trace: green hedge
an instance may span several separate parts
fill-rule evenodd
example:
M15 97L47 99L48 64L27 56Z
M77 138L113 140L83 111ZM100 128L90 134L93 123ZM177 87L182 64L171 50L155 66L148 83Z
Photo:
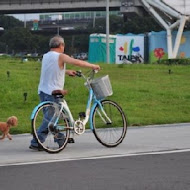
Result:
M190 65L190 59L189 58L187 59L165 59L158 61L160 62L154 62L158 64L175 65Z

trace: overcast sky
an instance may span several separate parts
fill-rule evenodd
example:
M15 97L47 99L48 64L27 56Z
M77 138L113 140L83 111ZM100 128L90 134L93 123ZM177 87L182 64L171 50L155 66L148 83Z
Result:
M189 15L190 15L190 0L163 0L164 2L172 7L178 11L184 14Z
M34 20L36 19L39 20L39 14L11 14L11 16L13 16L18 19L22 21L24 21L26 17L26 22L27 21Z

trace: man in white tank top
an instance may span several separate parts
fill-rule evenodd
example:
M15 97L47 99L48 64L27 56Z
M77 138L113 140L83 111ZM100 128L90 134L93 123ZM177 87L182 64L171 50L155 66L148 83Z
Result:
M53 36L55 37L51 38L49 43L50 51L43 55L41 73L40 80L38 88L38 92L40 99L41 102L46 101L51 101L58 102L61 100L59 99L55 99L53 95L51 94L55 92L56 91L60 91L58 92L64 95L68 92L65 89L64 91L65 74L68 74L70 76L74 76L76 75L76 71L70 70L66 70L66 64L70 64L81 67L85 67L90 68L94 70L100 70L100 66L98 65L88 63L88 62L72 58L64 53L64 46L65 48L64 39L60 36ZM43 122L38 131L38 136L39 136L42 143L45 139L47 135L47 124ZM37 141L34 138L31 140L31 144L29 148L37 150L43 150L38 145Z

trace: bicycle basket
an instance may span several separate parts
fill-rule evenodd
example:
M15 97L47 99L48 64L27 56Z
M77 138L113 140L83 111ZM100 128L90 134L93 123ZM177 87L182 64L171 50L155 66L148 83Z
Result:
M97 78L93 80L92 80L91 84L92 90L93 88L94 94L95 94L97 99L102 99L108 96L111 96L113 93L112 88L109 77L108 75L98 78Z

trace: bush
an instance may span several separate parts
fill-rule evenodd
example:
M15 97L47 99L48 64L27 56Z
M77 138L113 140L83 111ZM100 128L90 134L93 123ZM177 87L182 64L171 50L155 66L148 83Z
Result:
M159 62L155 62L159 64L172 65L190 65L190 59L189 58L187 59L166 59L160 60Z

